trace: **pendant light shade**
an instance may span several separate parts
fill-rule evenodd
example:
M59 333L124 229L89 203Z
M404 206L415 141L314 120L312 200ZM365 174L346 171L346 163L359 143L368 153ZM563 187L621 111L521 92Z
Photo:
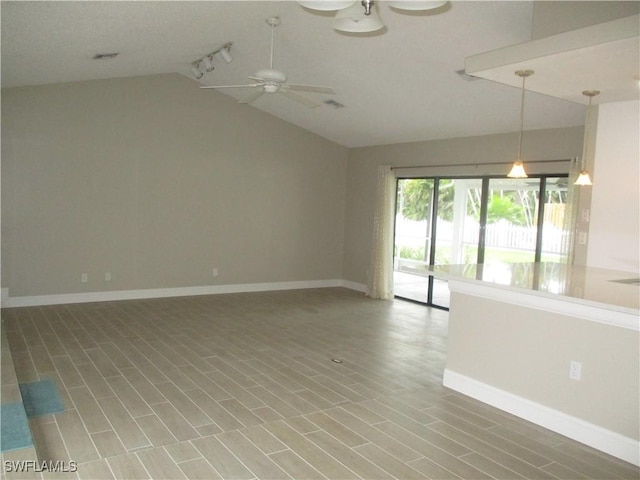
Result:
M507 175L507 177L512 178L527 178L528 176L524 168L523 162L519 160L517 160L513 165L510 171Z
M521 108L520 111L520 128L519 139L518 156L512 167L511 171L506 176L510 178L527 178L528 176L526 172L521 158L522 148L522 140L524 125L524 118L525 82L526 78L535 72L532 70L519 70L514 73L522 79Z
M333 24L334 29L340 31L350 33L365 33L377 31L384 28L384 24L378 13L377 4L371 8L370 14L366 15L364 10L360 2L356 2L351 6L343 10L339 10L336 14Z
M401 0L397 1L388 1L387 5L391 7L399 10L418 11L429 10L441 7L447 3L447 1L431 1L409 0Z
M588 172L587 170L582 170L574 184L574 185L583 186L589 186L593 185Z
M325 1L321 0L309 0L307 1L298 1L297 3L308 9L320 11L331 11L340 10L346 8L357 2L351 0L341 1L337 0L335 1L329 0Z
M591 104L593 97L599 95L601 91L595 90L587 90L582 92L584 95L589 97L589 104L588 104L585 122L585 131L583 143L582 162L581 160L582 169L578 177L574 183L574 185L581 186L589 186L593 185L588 170L586 170L586 163L589 158L590 135L589 134L591 130L588 124L589 115L591 110Z

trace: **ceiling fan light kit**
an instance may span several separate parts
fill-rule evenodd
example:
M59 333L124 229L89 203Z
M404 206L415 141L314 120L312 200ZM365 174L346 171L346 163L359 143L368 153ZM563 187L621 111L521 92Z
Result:
M322 103L294 92L298 91L329 94L335 94L335 91L329 87L310 85L293 84L287 83L287 78L284 73L273 68L274 38L274 30L281 22L280 17L268 17L265 22L271 27L271 38L270 61L269 68L259 70L253 75L248 78L255 83L245 84L227 85L201 86L202 89L250 88L255 88L257 89L239 100L239 103L250 103L262 96L264 94L275 94L277 93L306 106L312 108L319 106Z
M338 31L350 33L368 33L378 31L384 28L384 24L378 12L377 5L381 2L372 0L346 1L336 1L309 0L296 2L304 7L312 10L325 11L337 11L333 24L334 29ZM438 0L427 1L417 0L397 0L395 1L383 2L393 9L403 11L423 11L435 9L443 6L449 2Z
M364 33L377 31L384 28L384 24L378 12L376 5L373 5L368 15L364 12L361 5L357 2L345 9L340 10L337 12L333 22L333 28L336 30L351 33Z
M447 3L447 1L423 1L417 0L413 1L409 0L403 1L390 1L386 2L388 6L399 10L418 11L422 11L434 9L441 7Z
M325 0L311 0L307 1L299 1L298 3L304 7L312 10L323 11L334 11L346 8L356 3L354 0L339 1Z

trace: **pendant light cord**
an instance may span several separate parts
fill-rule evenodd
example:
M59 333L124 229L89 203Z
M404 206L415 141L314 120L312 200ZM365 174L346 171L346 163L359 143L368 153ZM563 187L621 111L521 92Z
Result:
M581 164L580 168L581 172L586 170L586 162L588 155L589 140L586 130L585 132L583 142L583 151ZM586 118L589 118L591 108L592 96L589 96L589 101L588 106L586 112ZM585 127L587 128L586 121L585 120Z
M600 91L596 90L586 90L581 93L589 98L588 104L585 117L585 133L583 139L583 148L581 166L582 171L586 170L586 163L588 156L588 151L590 140L589 136L586 130L588 128L587 123L591 115L591 109L593 97L600 94Z
M521 161L522 141L523 136L524 120L525 95L525 87L526 75L522 75L522 84L521 101L520 118L520 122L519 143L517 161Z

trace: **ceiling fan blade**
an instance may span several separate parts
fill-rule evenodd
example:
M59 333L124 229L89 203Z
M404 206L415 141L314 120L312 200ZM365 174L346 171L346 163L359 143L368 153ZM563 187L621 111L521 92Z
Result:
M239 103L247 104L252 102L264 94L264 92L261 88L240 99Z
M315 100L308 98L285 89L281 89L278 93L282 94L290 99L302 104L310 108L315 108L321 105L321 103Z
M246 84L242 85L230 85L210 86L202 86L199 88L204 89L212 89L233 88L237 88L256 87L261 86L261 84Z
M308 85L292 84L286 84L286 86L289 90L310 92L330 94L337 94L333 89L329 87L319 86Z

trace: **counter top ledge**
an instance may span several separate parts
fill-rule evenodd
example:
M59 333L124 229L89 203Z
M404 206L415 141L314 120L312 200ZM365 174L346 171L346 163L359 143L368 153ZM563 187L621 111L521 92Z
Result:
M640 287L636 282L640 274L627 272L555 263L535 263L513 263L442 265L430 267L430 272L437 278L449 281L449 287L451 291L528 307L634 330L640 330Z

